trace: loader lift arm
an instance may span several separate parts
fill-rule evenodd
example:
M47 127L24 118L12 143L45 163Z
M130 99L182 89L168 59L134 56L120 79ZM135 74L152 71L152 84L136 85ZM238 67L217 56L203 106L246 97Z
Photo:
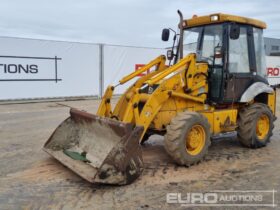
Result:
M143 67L120 80L119 84L123 84L129 81L141 73L155 66L157 67L156 70L137 80L126 92L119 100L114 111L111 111L111 99L114 90L114 86L109 86L104 95L102 101L98 110L97 115L104 117L110 117L126 123L133 123L138 126L143 126L144 128L140 141L153 120L163 105L165 101L172 97L178 97L184 99L191 100L202 103L206 100L205 95L196 96L191 94L199 88L206 85L204 81L194 85L193 80L196 75L202 73L196 65L196 58L195 54L190 54L182 59L176 64L168 68L166 68L164 64L165 60L165 56L160 56ZM151 94L143 93L141 88L147 86L151 87L155 85L159 85ZM144 106L140 111L138 106L140 102L144 102ZM186 91L181 90L184 86ZM204 69L204 73L206 73L206 69Z
M144 76L136 81L123 95L120 99L119 102L123 101L124 100L124 96L131 94L133 94L133 88L137 88L141 87L146 80L162 71L166 68L165 63L166 59L164 55L160 55L146 65L134 72L122 78L116 86L108 86L102 98L100 105L96 114L99 116L110 117L112 117L111 104L111 100L115 87L122 85L131 80L140 74L154 67L157 68L152 72ZM119 104L115 107L117 108L121 105Z

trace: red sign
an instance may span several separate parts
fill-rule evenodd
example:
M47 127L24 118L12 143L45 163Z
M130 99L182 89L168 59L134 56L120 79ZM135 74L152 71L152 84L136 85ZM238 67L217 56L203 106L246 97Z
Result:
M135 64L135 71L139 70L141 67L145 66L145 64ZM142 76L144 76L150 73L150 72L149 68L146 73L144 72L137 75L141 77Z
M279 68L275 68L269 67L267 69L267 76L279 76L280 71Z

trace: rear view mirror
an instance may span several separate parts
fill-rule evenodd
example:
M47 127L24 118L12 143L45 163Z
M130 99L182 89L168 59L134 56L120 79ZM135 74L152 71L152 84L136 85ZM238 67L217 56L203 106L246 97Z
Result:
M162 30L162 41L168 41L169 39L170 32L168 28L167 30L166 28Z
M240 26L238 24L234 23L233 22L230 26L230 39L235 40L239 38L240 32Z

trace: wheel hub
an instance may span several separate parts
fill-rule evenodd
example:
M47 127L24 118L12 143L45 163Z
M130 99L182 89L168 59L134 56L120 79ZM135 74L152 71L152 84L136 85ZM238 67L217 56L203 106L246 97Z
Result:
M268 133L269 132L269 128L270 124L268 116L264 114L262 114L257 121L256 126L256 134L259 140L264 140Z
M204 129L201 125L194 125L190 130L186 138L186 151L190 154L192 155L196 155L200 153L204 146L205 142L205 137L206 137Z

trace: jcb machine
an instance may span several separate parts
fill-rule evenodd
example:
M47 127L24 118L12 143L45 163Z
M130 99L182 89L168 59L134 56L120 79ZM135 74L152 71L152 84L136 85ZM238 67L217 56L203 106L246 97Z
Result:
M143 162L141 150L141 144L153 134L159 134L164 135L165 149L177 164L187 166L198 163L204 158L211 143L211 137L236 132L239 140L245 147L256 148L265 146L270 140L274 126L276 97L275 90L269 86L266 77L266 71L263 36L263 31L266 27L265 23L257 20L225 14L216 14L184 20L179 10L180 20L178 34L170 29L164 29L162 35L163 42L168 40L170 32L174 32L173 47L167 53L168 62L163 54L159 56L143 67L121 79L117 85L108 87L103 97L96 115L74 109L70 109L70 117L63 122L54 132L44 146L44 150L79 175L90 182L122 185L130 183L138 177L143 169ZM135 78L139 78L122 94L113 110L111 103L114 89ZM147 70L151 72L141 77L136 77Z

